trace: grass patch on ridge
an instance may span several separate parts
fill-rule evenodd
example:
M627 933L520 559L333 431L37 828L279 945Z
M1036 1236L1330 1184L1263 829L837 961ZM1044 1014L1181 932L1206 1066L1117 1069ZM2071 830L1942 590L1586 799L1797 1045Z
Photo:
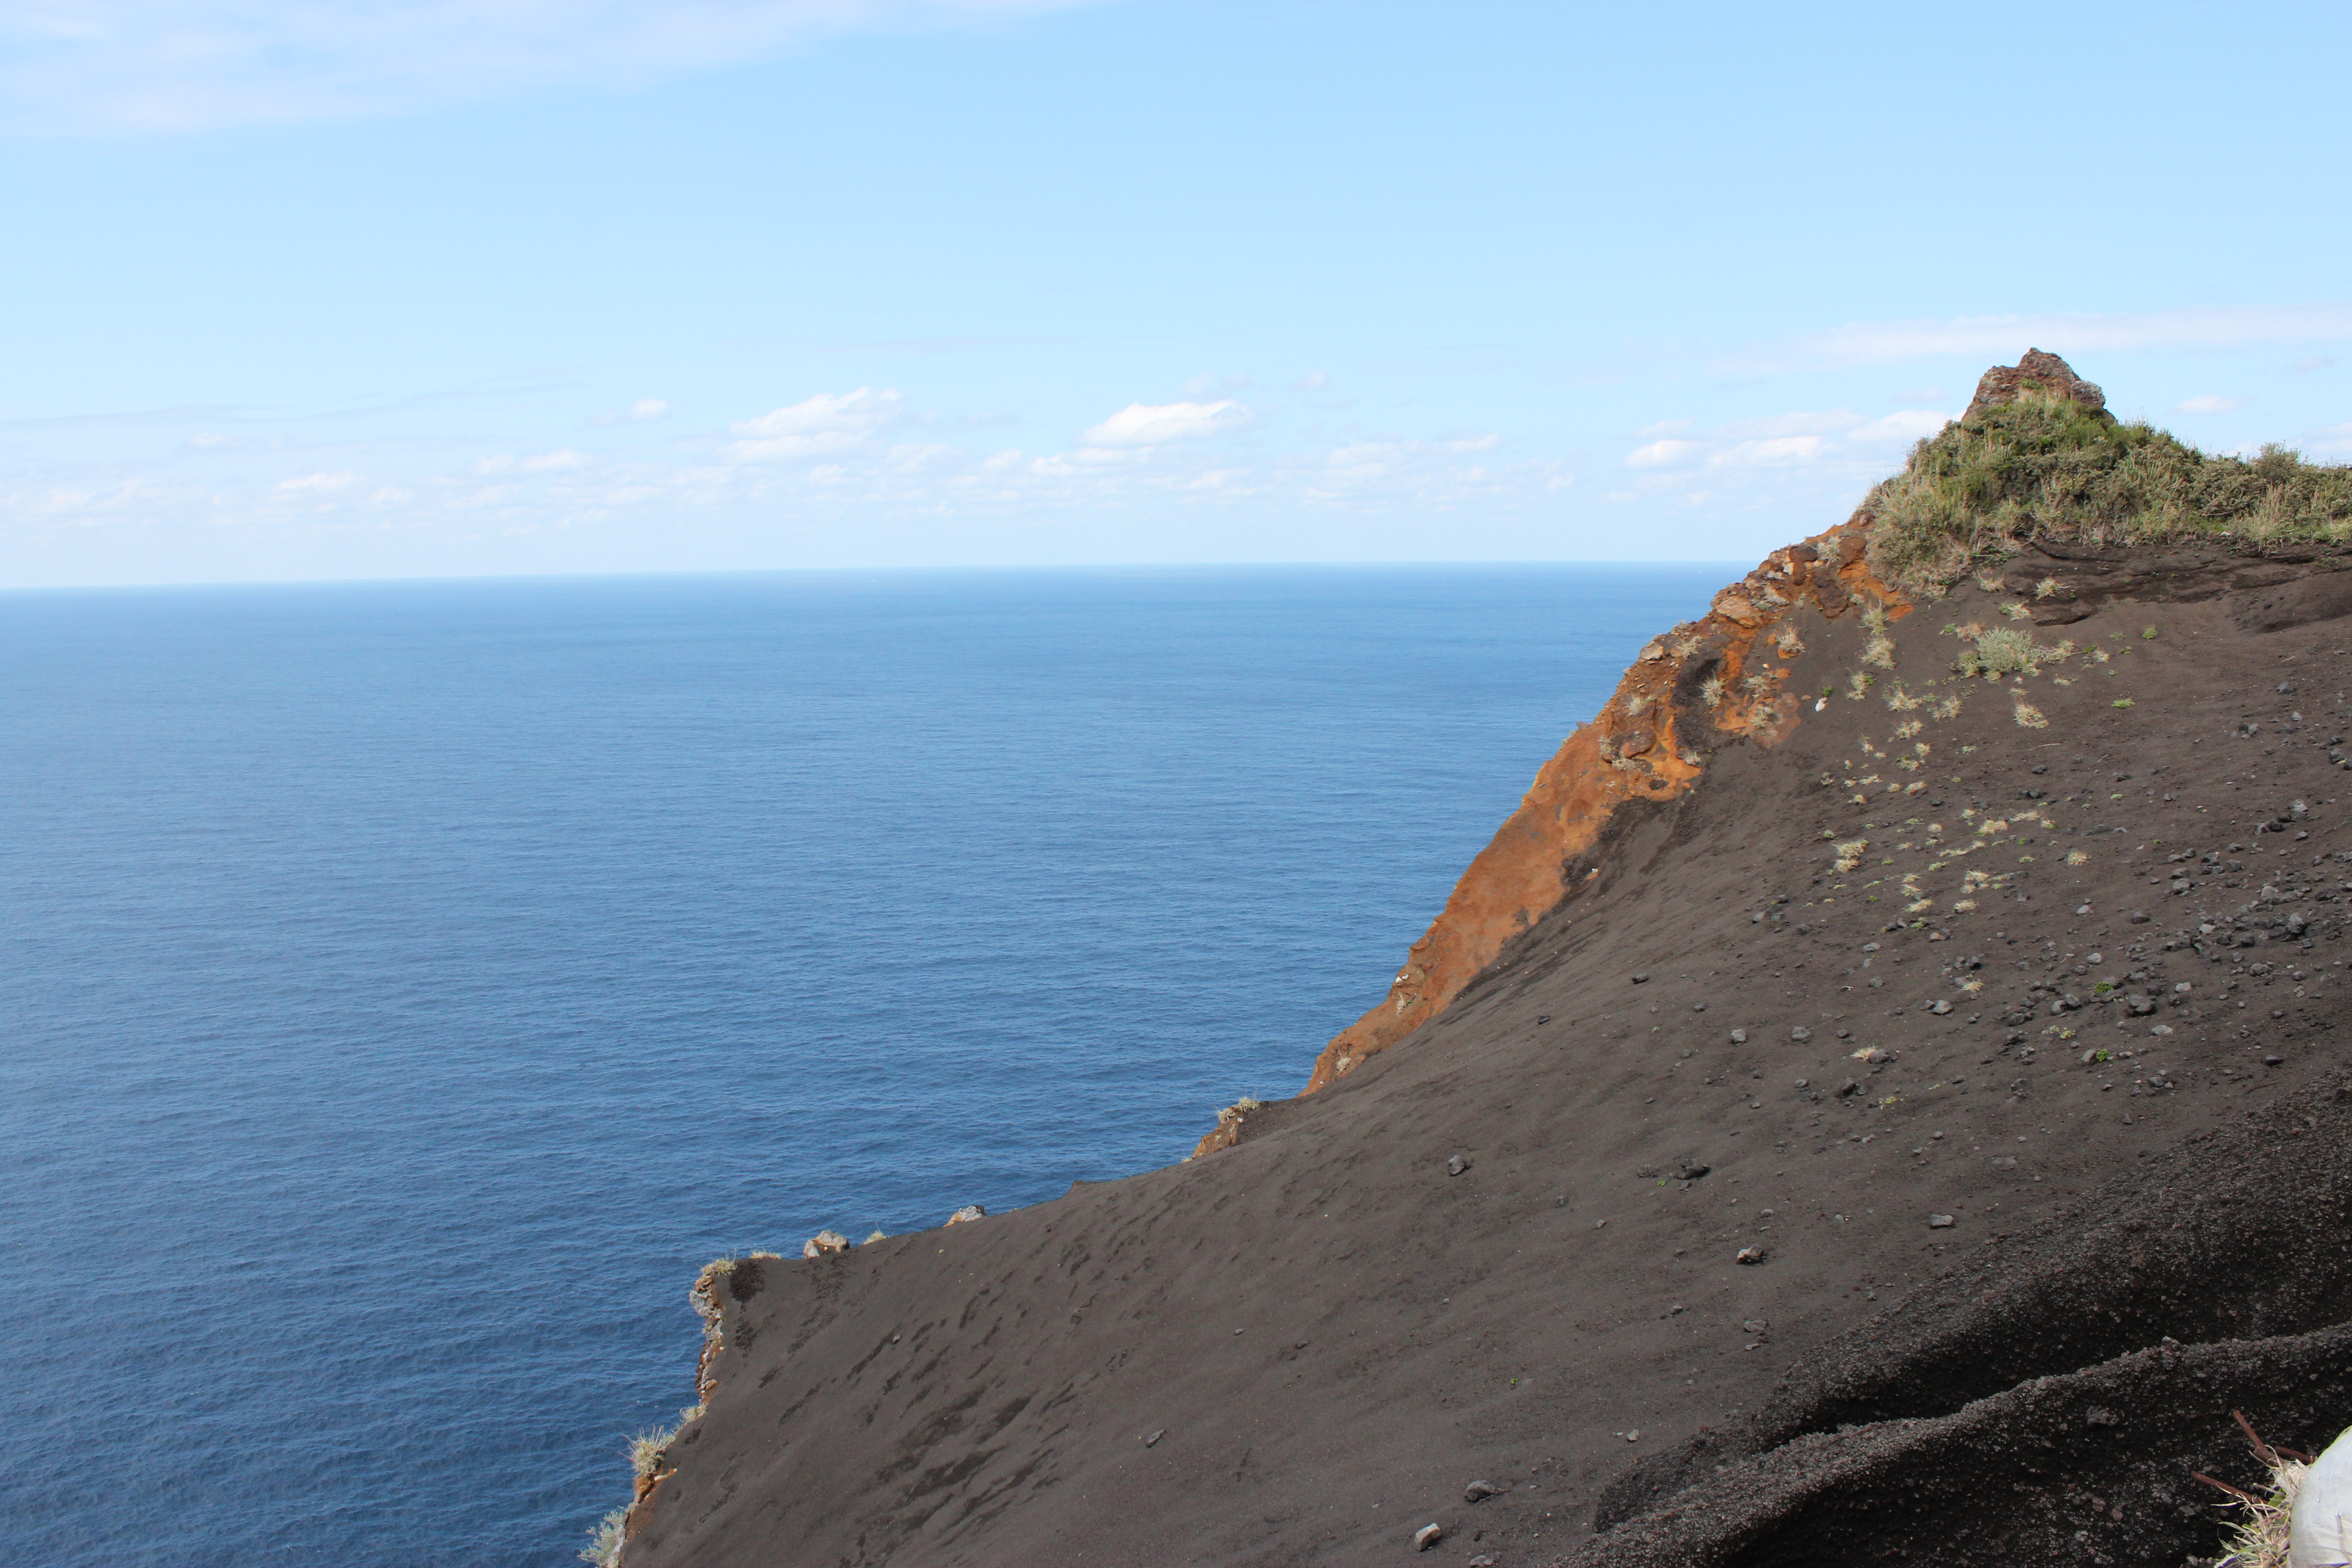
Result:
M1903 471L1876 486L1865 501L1871 566L1884 581L1937 595L1981 564L2011 557L2032 540L2095 546L2228 540L2262 544L2299 541L2338 542L2352 537L2352 467L2307 464L2294 451L2269 445L2255 458L2208 455L2143 422L2122 423L2068 399L2029 391L2016 401L1987 409L1917 443Z

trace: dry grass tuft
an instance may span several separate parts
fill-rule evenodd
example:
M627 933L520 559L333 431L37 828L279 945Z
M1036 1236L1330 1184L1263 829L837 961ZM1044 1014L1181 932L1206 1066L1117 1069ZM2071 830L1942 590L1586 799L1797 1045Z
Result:
M2271 1484L2267 1495L2259 1496L2197 1472L2194 1478L2231 1496L2222 1507L2234 1511L2223 1538L2224 1552L2212 1568L2288 1568L2292 1510L2311 1460L2292 1450L2280 1450L2263 1441L2241 1412L2231 1412L2248 1438L2259 1461L2269 1470Z

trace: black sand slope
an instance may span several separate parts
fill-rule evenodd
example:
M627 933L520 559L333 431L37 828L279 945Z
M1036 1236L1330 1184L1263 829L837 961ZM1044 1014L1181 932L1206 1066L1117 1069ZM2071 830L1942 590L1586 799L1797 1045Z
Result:
M2352 1127L2342 925L2352 899L2352 775L2336 763L2352 728L2352 561L2333 553L2036 552L1895 620L1876 665L1861 616L1798 611L1790 688L1824 697L1779 744L1730 741L1689 793L1612 820L1591 889L1542 918L1435 1020L1323 1092L1250 1116L1235 1147L1026 1210L810 1259L746 1259L714 1282L707 1412L679 1432L630 1520L625 1568L861 1564L1768 1563L2065 1562L2174 1564L2218 1533L2192 1469L2251 1479L2233 1407L2279 1443L2315 1446L2352 1421ZM1969 627L2024 626L2049 653L2033 674L1996 683L1954 673Z

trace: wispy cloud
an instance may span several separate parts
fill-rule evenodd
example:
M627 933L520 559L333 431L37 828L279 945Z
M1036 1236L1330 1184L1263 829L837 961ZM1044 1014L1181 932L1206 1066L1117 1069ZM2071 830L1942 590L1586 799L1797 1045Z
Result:
M2210 415L2231 412L2243 406L2243 399L2209 395L2188 398L2176 405L2176 412L2195 415Z
M1725 471L1822 468L1857 472L1884 470L1895 451L1942 428L1950 416L1933 410L1906 409L1874 420L1847 410L1796 411L1735 421L1689 436L1654 440L1631 449L1623 461L1628 468L1651 471L1653 477L1637 482L1653 487L1687 484L1693 470L1711 471L1710 484L1722 482ZM1644 427L1640 436L1664 428L1687 429L1692 422L1679 419Z
M1651 442L1630 452L1625 459L1627 466L1635 468L1662 468L1679 467L1696 459L1706 449L1703 443L1692 440L1669 438Z
M238 124L296 122L373 115L569 84L635 84L702 68L772 55L829 37L866 30L970 24L1068 7L1093 0L0 0L0 115L19 133L176 132Z
M2226 348L2273 343L2294 344L2352 339L2352 304L2320 303L2304 305L2195 308L2130 313L2056 313L1856 323L1803 336L1726 359L1717 368L1730 374L1751 374L1860 366L1946 356L2011 361L2031 346L2067 354L2168 348Z
M871 443L878 430L898 419L904 408L898 392L861 387L844 395L819 394L798 403L731 426L731 432L739 438L730 449L736 458L751 460L800 458L838 452Z
M1164 405L1132 404L1087 431L1083 438L1090 447L1120 447L1157 445L1171 441L1196 439L1224 434L1250 422L1253 411L1229 398L1211 403L1181 402Z

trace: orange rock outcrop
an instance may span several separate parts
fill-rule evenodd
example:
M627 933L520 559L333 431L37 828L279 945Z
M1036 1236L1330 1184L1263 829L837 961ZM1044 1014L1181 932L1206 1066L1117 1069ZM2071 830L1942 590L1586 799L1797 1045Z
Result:
M1868 602L1899 616L1909 604L1871 574L1864 556L1865 519L1858 517L1833 530L1774 552L1744 578L1716 595L1708 615L1654 640L1644 648L1598 715L1575 731L1540 771L1518 808L1466 869L1427 933L1413 945L1384 999L1330 1041L1318 1057L1305 1092L1318 1092L1437 1016L1521 933L1602 874L1592 856L1612 818L1632 801L1670 801L1697 785L1715 750L1737 738L1774 746L1799 723L1804 695L1786 689L1790 617L1806 606L1833 619ZM1196 1156L1238 1142L1242 1118L1228 1118L1201 1142Z

